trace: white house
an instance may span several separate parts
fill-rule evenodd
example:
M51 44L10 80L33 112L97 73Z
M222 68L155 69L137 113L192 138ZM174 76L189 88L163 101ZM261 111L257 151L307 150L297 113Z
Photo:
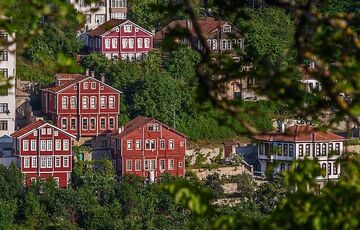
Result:
M10 87L3 87L0 91L0 136L9 135L15 131L15 119L16 115L15 111L16 107L15 90L16 61L16 45L14 41L15 35L11 35L1 29L0 32L0 86L5 86L10 83Z
M264 173L269 162L278 162L278 163L274 170L278 172L288 169L290 164L295 160L307 158L312 159L317 159L320 165L326 172L326 177L319 177L318 180L338 179L340 172L340 165L335 161L344 153L344 144L345 138L332 133L315 130L311 125L295 125L290 127L283 132L275 132L268 134L255 136L255 138L258 142L258 158L261 165L261 172Z

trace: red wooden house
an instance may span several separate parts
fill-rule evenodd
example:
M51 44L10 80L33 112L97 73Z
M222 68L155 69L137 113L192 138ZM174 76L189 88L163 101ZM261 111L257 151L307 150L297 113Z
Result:
M144 177L152 181L153 181L163 173L166 172L174 176L184 176L185 166L186 136L183 134L160 122L152 118L139 116L128 123L122 128L111 136L111 145L112 153L114 157L117 171L120 175L129 174L133 174Z
M42 99L42 112L48 116L58 127L74 135L79 139L82 137L92 137L111 132L118 129L118 116L120 112L120 96L121 92L105 83L105 79L97 80L94 76L94 71L89 77L88 70L86 75L76 74L56 74L56 83L49 87L42 89L41 95Z
M117 58L133 60L142 60L153 47L153 40L154 34L128 20L118 19L111 19L98 27L94 30L88 33L88 48L89 52L99 52L103 54L110 59L113 58Z
M25 175L25 185L28 186L32 181L36 181L38 178L47 179L53 177L59 187L67 187L71 177L72 165L72 140L75 136L41 120L39 120L11 134L14 140L14 149L16 149L16 156L19 157L19 164L21 172Z

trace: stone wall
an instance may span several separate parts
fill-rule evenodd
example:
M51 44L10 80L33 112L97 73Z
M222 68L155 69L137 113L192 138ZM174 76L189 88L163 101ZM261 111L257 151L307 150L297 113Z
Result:
M190 158L190 163L191 165L195 164L196 158L198 154L202 154L206 157L206 161L203 163L211 163L211 159L213 159L221 153L222 153L222 158L224 158L224 151L223 147L218 147L216 148L210 148L194 149L186 150L186 156L189 160Z
M224 193L227 194L232 194L237 192L237 183L224 183L222 186L224 190Z
M351 146L346 146L348 152L355 152L360 153L360 145L349 145Z
M209 175L211 175L217 173L221 176L219 177L224 177L222 176L229 177L234 176L245 173L251 175L252 175L252 167L244 164L239 165L241 166L220 166L219 168L210 170L202 168L196 169L188 169L191 171L195 173L200 180L206 179L205 178Z

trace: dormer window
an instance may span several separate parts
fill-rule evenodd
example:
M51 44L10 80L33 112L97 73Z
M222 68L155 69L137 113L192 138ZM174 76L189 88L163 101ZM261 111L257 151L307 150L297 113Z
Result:
M132 25L125 25L124 27L124 31L127 32L131 32L132 30Z
M231 26L227 25L226 25L224 26L223 27L223 32L227 33L225 32L231 32Z
M148 131L151 132L156 132L160 131L160 125L158 124L149 124L148 127Z
M88 89L88 82L84 82L83 85L83 89Z

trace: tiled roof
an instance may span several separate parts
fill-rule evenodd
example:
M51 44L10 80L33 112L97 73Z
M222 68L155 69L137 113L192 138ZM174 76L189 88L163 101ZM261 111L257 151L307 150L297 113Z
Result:
M71 76L75 78L73 80L69 80L62 84L57 86L53 84L52 84L47 87L42 89L42 90L46 90L52 92L57 92L73 84L86 78L87 78L87 76L79 74L60 74L60 76L68 77ZM58 73L57 75L59 75Z
M122 19L112 19L108 21L99 26L95 29L88 33L89 35L94 36L99 36L110 30L115 27L118 26L128 20Z
M187 20L175 20L171 22L166 26L156 33L155 38L156 40L160 40L163 39L163 35L171 29L173 29L178 26L181 28L187 28L188 30L192 36L197 36L193 25L189 28ZM198 22L202 32L206 38L211 32L212 32L218 28L229 22L220 20L220 21L210 17L206 17L205 19L196 21Z
M345 140L345 138L341 136L328 132L319 131L314 129L315 128L309 125L296 125L288 128L284 133L274 132L269 134L261 135L256 135L255 138L256 140L269 141L273 141L296 142L309 142L316 141L314 142L323 141L340 141Z
M41 126L46 123L42 120L37 120L39 121L36 121L30 124L19 130L18 130L11 134L11 137L16 138L17 138L37 128Z
M164 124L156 120L156 119L143 116L138 116L129 122L123 127L123 131L120 133L116 132L112 135L117 137L115 138L122 138L131 133L137 129L142 127L147 124L153 121L155 121L161 124L165 127L176 133L181 136L186 137L185 135Z

